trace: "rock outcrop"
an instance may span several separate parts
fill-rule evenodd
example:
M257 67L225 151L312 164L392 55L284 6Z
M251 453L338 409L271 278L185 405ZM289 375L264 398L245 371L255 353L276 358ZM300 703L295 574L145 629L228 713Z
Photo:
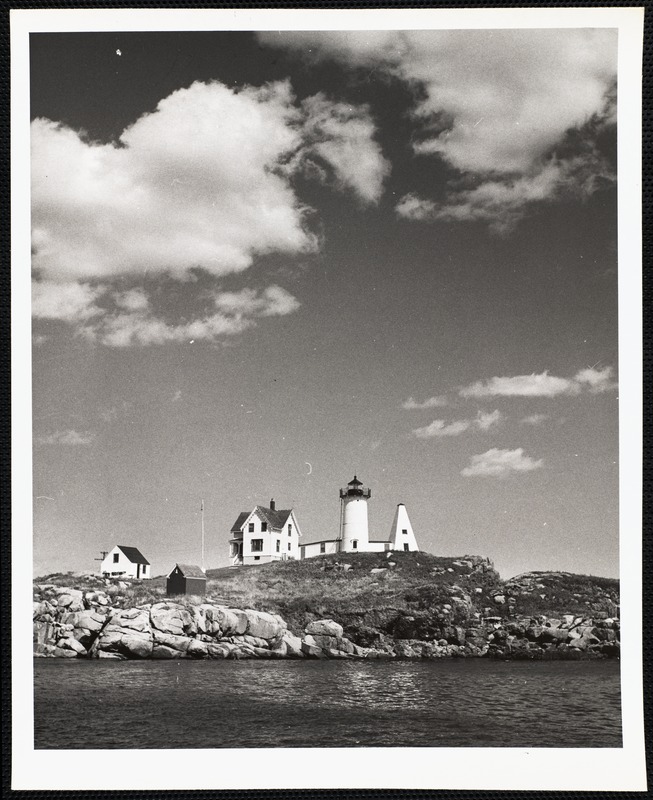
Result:
M421 659L479 657L509 659L565 659L618 657L620 645L619 588L617 580L556 572L528 573L503 582L489 560L474 556L452 559L421 553L393 553L391 560L384 554L349 554L347 565L330 556L299 562L281 562L214 580L220 595L209 594L204 602L192 602L183 598L163 599L164 589L155 585L74 578L73 588L48 582L35 585L33 610L34 654L41 657L128 659L286 658L343 659ZM235 607L246 602L256 608Z
M124 609L102 605L70 611L71 606L90 605L91 601L73 595L71 590L56 596L66 598L60 606L44 598L33 603L34 655L42 657L130 659L230 658L399 659L458 657L475 657L528 659L614 657L619 655L619 621L604 614L591 618L566 614L560 618L526 617L470 619L467 626L443 624L433 637L419 638L408 635L419 622L414 618L403 618L403 626L396 625L394 630L407 635L389 636L376 630L374 646L364 646L347 637L342 625L332 619L317 619L307 624L302 637L293 634L279 615L250 609L232 609L210 604L187 606L181 603L165 602Z

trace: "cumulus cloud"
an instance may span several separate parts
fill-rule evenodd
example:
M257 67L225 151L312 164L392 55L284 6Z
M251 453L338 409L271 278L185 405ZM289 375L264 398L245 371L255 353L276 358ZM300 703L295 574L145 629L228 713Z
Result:
M311 58L332 58L353 68L374 68L406 83L414 90L413 118L418 126L412 147L417 155L440 158L474 186L453 190L443 201L407 194L397 205L397 213L408 219L486 220L498 230L509 230L530 203L551 199L566 191L591 193L597 186L587 173L608 173L592 146L597 129L614 121L616 68L616 32L608 29L522 30L303 32L258 34L265 44L294 49ZM569 131L584 131L580 154L566 151Z
M233 89L218 82L197 82L162 99L154 111L143 115L113 143L94 142L63 124L40 118L32 122L32 221L33 225L34 317L88 323L80 329L85 335L107 344L148 343L183 340L187 335L206 340L240 331L252 324L254 317L288 314L298 306L297 301L280 287L270 287L261 295L246 289L241 296L221 294L216 301L217 313L174 324L153 314L145 291L137 286L125 291L114 288L125 276L136 282L142 276L168 275L184 281L198 268L217 277L246 270L258 256L273 253L293 256L318 250L319 240L307 225L311 211L298 197L293 184L297 172L310 173L340 190L349 189L365 204L378 202L389 167L374 139L375 129L368 107L334 102L320 94L298 103L287 80L261 86Z
M144 290L137 288L120 293L114 293L114 301L118 307L131 311L141 311L147 309L149 305L149 300Z
M258 318L289 315L299 308L299 301L280 286L273 285L261 291L247 288L237 292L216 292L213 297L214 310L190 322L171 322L149 310L149 304L127 311L119 310L105 315L78 328L78 332L89 340L111 347L125 347L135 345L157 345L195 341L214 341L241 333L257 324Z
M60 283L52 281L41 281L32 283L32 313L35 318L54 319L69 322L77 322L85 320L102 313L101 309L96 305L96 301L105 291L104 287L71 281Z
M413 430L413 434L418 438L426 439L436 437L441 437L456 436L468 430L471 424L469 420L462 420L453 422L448 424L443 420L434 420L430 425Z
M561 395L578 395L586 386L594 393L601 393L616 388L618 384L613 381L613 368L608 366L601 369L591 368L582 369L573 378L562 378L551 375L546 371L540 374L522 375L507 377L494 377L485 381L478 381L460 389L458 394L465 398L479 398L495 396L544 397L553 397Z
M530 472L543 466L543 459L536 460L525 455L522 447L513 450L492 448L484 453L472 456L470 464L461 471L462 475L468 477L484 476L495 477L501 477L513 473Z
M479 411L477 417L471 420L459 420L447 424L444 420L435 420L427 426L413 430L413 435L418 438L425 439L437 437L445 437L456 436L474 428L484 431L486 431L503 421L503 416L498 409L491 413Z
M35 437L34 442L37 445L51 445L60 444L68 446L88 446L94 441L95 435L91 433L80 433L74 430L70 429L65 431L58 431L45 436Z
M390 171L390 165L382 156L380 147L374 140L375 127L367 106L358 106L330 101L322 93L308 98L301 104L306 116L303 128L306 146L300 151L300 162L325 162L332 168L336 185L342 188L350 187L364 203L376 204L382 193L383 181Z
M503 420L503 416L498 409L492 412L485 412L479 411L475 423L481 430L487 430L497 425Z
M576 375L574 379L577 383L587 386L592 393L602 393L618 388L617 382L613 380L614 370L609 366L599 369L592 367L580 370Z
M144 115L123 132L117 143L88 142L79 132L44 118L32 122L32 183L34 267L43 277L62 279L115 276L145 270L183 275L197 266L217 275L246 270L256 255L272 252L295 254L315 250L318 242L306 226L306 210L292 188L290 164L296 164L310 153L318 153L334 170L340 186L352 188L367 202L376 201L387 166L373 137L375 129L366 108L332 103L320 94L297 106L289 82L283 81L257 88L249 86L237 91L219 83L196 83L161 100L154 112Z
M421 402L416 400L412 396L403 402L401 407L406 410L422 410L437 407L445 407L448 403L446 396L435 396L428 398Z

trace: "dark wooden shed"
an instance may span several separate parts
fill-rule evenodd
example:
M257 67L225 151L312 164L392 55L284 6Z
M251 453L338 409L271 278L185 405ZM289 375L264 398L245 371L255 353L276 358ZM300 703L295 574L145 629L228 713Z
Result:
M207 580L206 575L199 566L176 563L175 567L167 577L167 596L184 594L195 595L204 595L206 592L206 584Z

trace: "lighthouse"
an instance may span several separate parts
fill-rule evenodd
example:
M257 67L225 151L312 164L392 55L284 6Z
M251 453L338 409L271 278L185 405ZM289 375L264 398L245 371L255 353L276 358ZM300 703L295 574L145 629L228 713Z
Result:
M341 488L339 492L341 504L340 529L339 536L340 541L338 549L342 552L355 552L360 551L365 552L370 550L368 526L368 514L367 503L371 496L371 490L364 487L355 474L353 480L349 482L346 488Z

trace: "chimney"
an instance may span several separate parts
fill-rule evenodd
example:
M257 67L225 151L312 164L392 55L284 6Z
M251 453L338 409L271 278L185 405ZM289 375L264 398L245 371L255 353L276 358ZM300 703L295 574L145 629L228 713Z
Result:
M270 510L274 511L276 508L275 502L273 498L270 501L270 506L269 504Z

